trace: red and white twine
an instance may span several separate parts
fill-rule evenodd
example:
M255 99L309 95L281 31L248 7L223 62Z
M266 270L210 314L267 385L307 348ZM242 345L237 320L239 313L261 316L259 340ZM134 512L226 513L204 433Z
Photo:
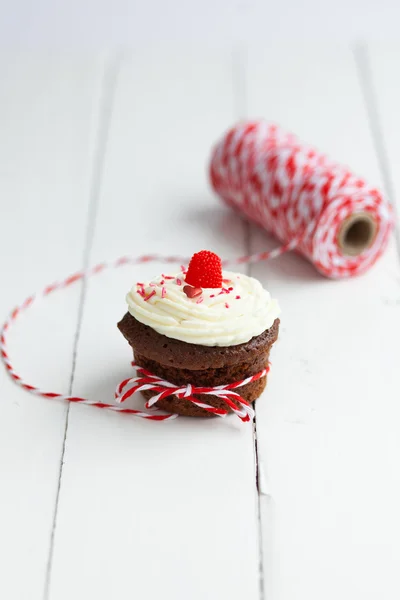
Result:
M224 201L273 234L283 245L273 250L240 257L222 263L224 267L272 259L294 249L304 255L324 275L331 278L343 278L363 273L372 266L385 250L393 224L392 208L380 192L342 166L302 143L293 135L272 124L261 121L251 121L238 124L226 133L214 149L210 165L210 177L213 188ZM157 393L146 403L145 408L151 411L158 400L174 395L219 416L224 416L231 410L245 422L253 417L252 407L234 390L266 375L266 370L241 381L210 388L187 385L178 387L139 367L137 377L126 379L117 387L116 404L101 403L80 397L44 391L26 382L16 371L11 361L7 346L7 336L11 327L21 314L40 298L44 298L77 282L113 268L150 262L187 264L189 259L174 256L144 255L139 257L122 257L110 263L101 263L85 271L81 271L47 287L40 293L29 297L19 306L14 309L2 327L0 338L0 354L6 369L16 384L36 395L90 405L130 414L152 420L167 420L175 418L175 414L158 414L122 407L124 401L137 391L153 390ZM372 216L378 227L373 244L356 256L345 256L338 245L338 232L345 218L364 211ZM227 409L217 409L195 398L194 394L213 395L223 399ZM232 399L239 403L239 409Z
M190 384L178 386L167 381L153 374L149 371L133 363L131 364L136 367L138 373L137 377L127 379L121 382L117 388L115 398L118 403L123 402L135 393L150 390L158 393L145 403L145 408L150 409L159 401L172 395L180 399L184 399L203 409L213 414L225 417L230 410L221 408L217 408L207 404L195 398L194 394L211 395L221 398L232 411L243 421L248 421L254 417L253 410L249 403L238 394L235 390L259 379L267 375L269 367L256 374L239 381L224 385L211 387L201 386L194 386ZM242 407L238 408L232 398Z
M120 383L115 394L116 404L104 403L78 396L45 391L25 381L18 373L14 367L10 357L7 345L7 336L11 327L21 315L38 300L46 298L55 292L65 289L73 284L110 269L154 261L168 263L188 263L187 259L174 256L143 255L139 257L122 257L115 261L107 263L100 263L86 271L78 272L59 282L46 286L42 292L28 297L24 302L13 310L3 325L0 336L0 356L8 373L15 383L32 394L46 398L62 400L75 403L79 403L129 414L139 417L156 421L176 419L177 414L147 412L124 407L122 403L136 392L153 389L158 394L145 403L145 408L149 410L153 409L156 402L171 395L184 399L213 414L224 417L232 410L242 421L248 421L253 418L253 411L249 403L234 390L265 376L268 368L252 376L240 381L219 386L213 387L178 386L156 376L141 367L137 367L137 377L127 379ZM194 394L214 395L224 400L227 409L218 409L195 398ZM239 403L240 409L233 403L232 398Z
M250 261L264 260L295 249L309 260L324 275L331 278L343 278L363 273L372 266L385 250L393 224L392 210L389 203L378 190L344 166L336 163L314 149L302 143L292 134L273 124L259 120L240 123L229 130L215 146L210 163L210 177L213 188L225 202L274 235L283 245L274 251L251 256ZM356 256L345 255L341 250L338 239L340 227L347 218L358 213L366 213L371 216L377 225L377 232L371 245Z

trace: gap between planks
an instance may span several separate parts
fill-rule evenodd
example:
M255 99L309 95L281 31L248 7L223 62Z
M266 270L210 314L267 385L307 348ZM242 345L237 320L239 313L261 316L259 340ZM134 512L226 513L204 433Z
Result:
M400 230L398 226L398 213L396 208L394 188L388 155L384 137L382 124L379 116L378 95L374 82L367 43L354 44L352 48L361 90L366 108L368 121L379 168L381 173L385 194L386 194L393 208L396 223L395 234L397 253L400 260Z
M113 110L117 81L123 55L119 54L105 61L101 84L97 128L95 135L94 152L89 190L88 210L82 259L82 270L86 272L90 265L90 258L95 229L105 161L109 133ZM70 403L67 404L65 423L60 460L59 471L47 562L45 574L44 591L43 596L45 600L50 600L50 587L57 521L63 471L64 460L68 431L70 408ZM87 289L87 277L83 277L78 305L77 317L71 361L71 372L67 395L72 395L74 382L77 354Z
M257 502L256 506L258 555L258 574L259 600L265 600L264 565L263 540L262 514L261 507L261 496L263 493L261 482L261 465L259 459L259 455L257 431L257 402L253 403L254 412L254 416L252 425L253 429L253 445L254 459L256 498ZM247 46L243 43L239 43L234 49L232 55L232 79L236 118L238 121L248 118L247 85ZM243 219L243 236L246 255L250 255L252 251L251 244L251 227L248 220ZM251 276L252 268L252 264L247 264L245 270L247 275Z

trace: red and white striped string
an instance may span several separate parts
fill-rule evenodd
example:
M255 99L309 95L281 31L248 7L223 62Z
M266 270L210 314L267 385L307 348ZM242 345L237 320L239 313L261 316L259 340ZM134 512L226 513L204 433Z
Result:
M150 390L152 390L158 393L145 403L145 408L150 409L159 401L172 395L180 399L184 399L203 409L215 415L224 417L228 414L229 409L234 413L243 421L248 421L253 418L254 414L249 402L240 396L235 390L259 379L266 376L269 370L269 366L256 374L239 381L213 387L197 386L190 384L178 386L153 374L149 371L132 363L136 368L138 373L137 377L127 379L121 382L117 388L115 398L118 403L122 403L135 393ZM195 398L196 394L217 396L223 400L229 408L227 409L213 407ZM242 407L238 408L232 398Z
M147 412L124 407L123 402L134 393L148 389L154 389L158 395L147 402L145 408L151 410L159 399L172 395L182 398L218 416L226 416L230 410L245 422L253 417L252 407L234 389L241 387L266 375L268 369L243 380L222 386L211 387L177 386L152 374L144 369L137 368L138 376L124 380L118 387L115 397L117 404L104 403L78 396L46 391L28 382L19 374L14 366L9 353L7 343L8 335L12 326L21 315L37 301L47 298L56 291L60 291L78 282L101 273L108 269L118 268L125 265L132 265L153 262L188 264L188 259L174 256L144 255L139 257L122 257L114 261L100 263L85 271L81 271L71 275L61 281L53 283L45 287L41 292L30 296L12 311L2 327L0 335L0 355L3 363L8 373L15 383L32 394L46 398L90 405L99 408L130 414L139 417L156 421L176 419L177 414ZM227 406L227 410L218 409L196 399L193 394L215 395L223 399ZM255 259L250 256L239 259L241 263ZM231 396L241 405L240 409L232 402Z

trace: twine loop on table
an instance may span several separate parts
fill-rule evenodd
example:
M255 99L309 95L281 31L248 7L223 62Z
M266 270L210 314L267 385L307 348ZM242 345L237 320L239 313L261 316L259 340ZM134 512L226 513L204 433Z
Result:
M171 395L175 395L179 398L183 398L202 408L216 415L224 417L228 414L230 409L243 421L248 421L253 418L253 410L247 401L234 390L266 375L269 367L257 374L240 381L221 386L212 387L178 386L156 376L141 367L137 368L138 376L124 380L118 387L115 397L117 404L104 403L78 396L45 391L25 381L15 368L9 354L7 341L9 332L12 326L22 314L36 302L49 296L55 292L60 291L78 282L101 273L108 269L118 268L125 265L131 265L157 261L157 262L185 264L189 260L184 258L173 256L145 255L137 257L124 256L114 261L100 263L87 270L74 273L63 280L46 286L41 292L30 296L12 311L2 327L0 334L0 357L7 372L14 382L25 390L35 395L51 399L57 399L75 403L87 404L95 407L133 415L137 417L158 421L169 420L176 418L177 414L162 413L158 414L127 408L122 404L125 400L136 392L151 389L158 391L158 395L147 401L145 407L149 410L154 409L156 401ZM218 409L196 399L192 394L214 395L223 399L229 409ZM250 261L253 257L249 256L235 261L246 262ZM240 405L239 409L231 398L235 399Z

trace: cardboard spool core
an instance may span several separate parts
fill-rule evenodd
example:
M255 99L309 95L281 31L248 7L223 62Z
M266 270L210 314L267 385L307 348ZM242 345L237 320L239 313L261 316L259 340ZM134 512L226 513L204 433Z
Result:
M378 227L375 219L370 213L364 212L359 212L345 219L341 225L338 235L338 244L343 254L351 256L357 256L372 245L376 235Z

